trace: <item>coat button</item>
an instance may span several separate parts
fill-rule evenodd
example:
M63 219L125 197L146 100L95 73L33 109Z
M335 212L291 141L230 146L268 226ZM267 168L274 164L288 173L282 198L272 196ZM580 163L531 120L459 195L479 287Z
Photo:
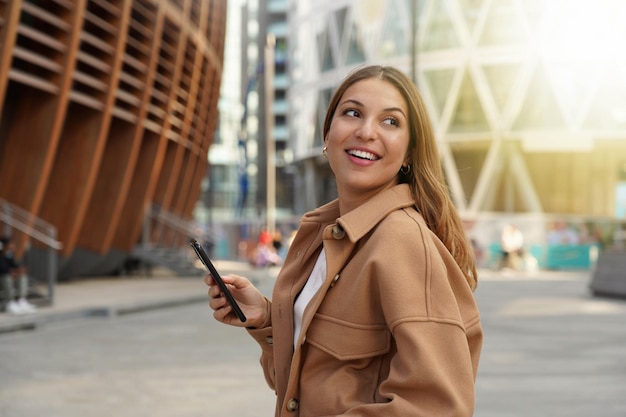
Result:
M294 412L298 409L299 405L298 399L292 398L287 402L287 410L290 412Z
M333 238L339 240L344 238L345 234L345 232L343 228L339 225L336 224L333 226L332 233Z
M266 342L269 346L273 346L273 337L271 336L269 336L265 338L265 344Z

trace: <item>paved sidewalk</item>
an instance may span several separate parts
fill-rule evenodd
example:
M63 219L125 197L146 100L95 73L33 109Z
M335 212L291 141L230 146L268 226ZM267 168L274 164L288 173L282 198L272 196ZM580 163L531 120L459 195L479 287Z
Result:
M180 278L167 269L156 268L150 276L94 277L58 283L55 289L54 305L40 307L35 314L16 315L0 312L0 334L15 331L36 329L49 323L91 316L112 316L197 302L207 302L207 288L202 281L202 275ZM256 269L245 262L219 260L215 262L217 269L225 274L230 273L238 274L248 277L254 282L276 276L279 269ZM525 279L557 280L588 273L577 271L538 271L538 274L512 273L518 278L523 275ZM481 279L506 278L507 274L500 271L481 270L479 274Z
M190 277L178 277L168 270L156 268L150 276L96 277L58 283L55 289L53 305L39 307L37 313L24 315L13 315L6 313L0 313L0 334L15 331L35 329L52 322L92 316L112 316L197 302L208 302L207 289L202 280L202 274ZM249 277L253 282L275 275L277 270L269 269L255 269L245 262L223 261L215 261L216 268L224 274L233 273Z
M55 289L54 305L40 307L36 313L24 315L12 315L4 312L0 313L0 334L19 330L32 330L53 322L91 316L112 316L197 302L207 302L207 289L202 280L202 275L180 278L167 269L156 268L150 276L96 277L81 279L58 283ZM250 278L253 282L277 276L278 269L256 269L245 262L219 260L214 263L223 274L231 273L239 274ZM535 274L513 273L518 279L522 274L525 279L557 280L588 273L579 271L539 271ZM507 274L500 271L480 270L479 277L488 280L494 277L507 279Z
M106 416L112 408L125 416L217 415L226 416L271 416L273 397L266 387L258 365L258 347L244 332L215 322L199 304L155 314L138 315L114 320L116 326L90 326L79 320L76 326L59 326L51 322L94 315L116 315L183 304L207 302L206 289L200 277L177 278L160 269L151 277L100 278L58 284L55 306L42 308L36 315L21 317L0 314L0 333L32 327L43 331L0 334L4 365L0 375L0 416ZM626 300L592 296L589 287L590 271L539 271L532 273L481 270L477 296L485 336L476 386L477 399L475 416L480 417L626 417L626 326ZM237 273L249 277L265 290L271 288L276 270L255 270L244 264L220 263L215 266L224 273ZM24 412L7 412L13 405Z

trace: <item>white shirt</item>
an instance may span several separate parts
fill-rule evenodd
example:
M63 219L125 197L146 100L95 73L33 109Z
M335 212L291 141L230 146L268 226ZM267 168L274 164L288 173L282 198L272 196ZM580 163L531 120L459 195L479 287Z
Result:
M294 307L294 348L296 347L300 333L304 311L307 306L321 287L325 280L326 274L326 260L324 247L322 248L315 265L304 287L296 300Z

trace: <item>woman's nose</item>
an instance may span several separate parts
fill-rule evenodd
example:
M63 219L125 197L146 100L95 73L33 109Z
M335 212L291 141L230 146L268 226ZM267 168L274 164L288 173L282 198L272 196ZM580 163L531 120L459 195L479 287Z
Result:
M357 137L361 138L363 140L370 140L375 139L377 135L376 124L375 120L367 118L363 119L356 132Z

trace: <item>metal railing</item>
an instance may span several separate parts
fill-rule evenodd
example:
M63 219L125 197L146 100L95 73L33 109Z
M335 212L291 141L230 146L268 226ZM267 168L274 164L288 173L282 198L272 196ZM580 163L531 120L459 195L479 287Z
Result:
M206 237L206 233L192 220L188 220L173 212L163 209L160 205L152 204L147 207L144 218L141 241L134 250L134 254L146 262L166 267L181 275L195 275L197 272L195 267L196 259L193 251L188 243L191 237L200 241Z
M152 204L146 210L142 234L142 245L146 247L179 248L183 247L188 243L188 239L192 237L198 237L200 233L195 222L191 220L187 220L172 212L166 210L157 204Z
M58 273L58 252L62 247L62 243L57 240L57 230L54 226L20 207L10 203L4 199L0 198L0 221L3 236L10 237L14 240L17 234L22 233L26 238L28 244L22 258L28 269L29 276L37 282L43 280L47 282L47 298L51 305L54 301L54 290L56 285Z

